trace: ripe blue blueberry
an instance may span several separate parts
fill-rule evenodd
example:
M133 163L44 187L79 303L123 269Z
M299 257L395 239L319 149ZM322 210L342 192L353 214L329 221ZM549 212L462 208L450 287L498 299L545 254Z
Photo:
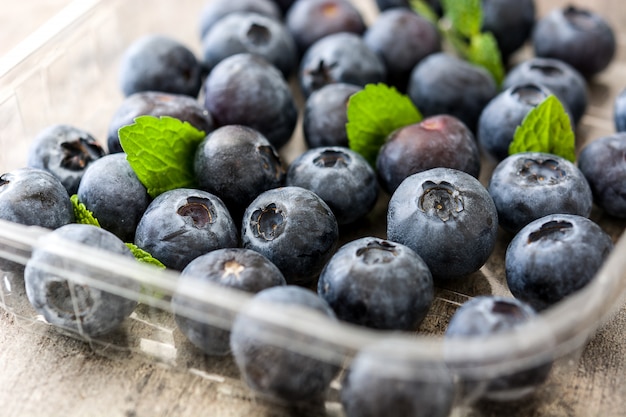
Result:
M616 132L622 132L626 131L626 88L623 88L615 98L613 104L613 118Z
M212 251L193 259L182 271L177 286L177 290L172 298L171 304L178 327L191 343L209 355L225 355L230 353L230 331L224 327L212 323L220 318L212 316L221 314L216 309L198 300L184 295L183 290L192 291L202 285L210 283L252 293L257 293L267 288L287 284L280 270L265 257L259 253L251 250L239 248L225 248ZM228 321L228 316L223 318Z
M504 62L507 62L512 54L521 48L531 36L532 30L535 24L535 0L482 0L482 31L492 33L496 40Z
M27 297L34 308L52 325L78 333L82 336L90 338L108 333L120 326L136 307L137 301L127 294L121 295L109 292L80 281L82 276L137 295L140 290L138 283L110 271L98 270L77 261L73 261L46 249L46 245L62 246L68 242L103 250L132 259L133 255L123 241L111 233L97 226L81 224L70 224L61 227L44 236L41 245L35 248L25 267L24 276ZM68 247L68 251L74 251L73 247Z
M169 116L188 123L207 134L214 130L214 122L210 113L194 98L186 95L149 91L135 93L125 98L116 110L109 124L107 136L107 144L109 153L123 152L119 139L118 131L122 127L133 123L136 117L146 115L158 117L163 116Z
M596 139L584 147L579 154L578 161L578 166L590 185L596 204L608 214L620 218L626 218L626 132L620 132Z
M458 169L478 178L481 164L479 149L474 134L459 118L449 115L443 114L428 117L418 123L411 124L395 130L386 139L385 144L381 147L376 162L378 177L383 188L391 194L405 178L412 174L436 167L442 167Z
M232 326L230 342L233 356L243 378L250 388L262 396L290 404L305 403L316 403L324 399L331 381L336 377L340 368L336 364L312 356L308 352L315 352L321 341L288 328L276 324L271 320L267 320L268 310L272 312L271 317L279 316L279 322L291 321L294 315L304 313L325 319L335 319L333 312L326 302L310 290L295 286L288 285L269 288L256 294L237 316ZM326 345L318 348L328 348Z
M373 237L363 237L344 244L331 258L320 275L317 289L318 293L333 309L338 319L359 325L378 329L415 331L427 314L434 297L434 289L432 276L425 262L411 249L403 245Z
M74 221L74 213L69 194L59 179L47 171L35 168L21 168L0 175L0 218L13 222L28 225L35 225L50 229L55 229Z
M260 194L247 208L243 217L241 234L243 247L255 250L263 254L280 269L288 283L306 286L314 285L323 267L333 254L338 242L338 225L335 217L328 205L314 192L300 187L288 186L266 191Z
M48 171L60 180L70 195L75 194L82 176L89 165L106 153L104 149L92 135L85 131L70 125L58 124L49 127L40 132L30 145L27 158L27 167L38 168Z
M361 155L347 148L341 147L317 147L304 152L291 163L287 172L286 185L291 186L297 186L308 189L316 193L330 208L335 216L338 224L347 224L355 222L369 213L376 203L378 196L378 183L375 171Z
M606 69L612 61L616 51L616 41L614 32L607 20L589 8L568 5L554 10L537 21L532 36L532 42L536 56L553 58L562 60L578 70L582 75L589 78Z
M394 416L417 417L446 417L451 412L455 397L455 387L451 374L443 364L424 360L418 360L412 352L412 344L390 338L362 348L350 363L342 384L340 399L347 417L377 417Z
M333 83L324 86L318 90L314 91L306 100L303 112L302 127L302 131L305 142L309 148L324 146L349 146L346 130L348 102L351 96L362 89L362 87L350 84L342 83Z
M376 0L375 2L380 12L389 9L399 7L410 8L410 0ZM426 0L425 2L439 15L443 14L440 0Z
M209 32L213 25L224 17L231 13L240 12L252 12L261 14L279 21L283 18L283 13L277 5L275 1L271 0L212 0L206 2L201 11L199 22L200 34L199 39L201 39Z
M295 2L297 0L273 0L273 2L277 4L284 15L291 7Z
M502 88L506 89L516 85L531 83L543 86L556 95L559 99L570 112L575 125L579 123L586 110L588 101L587 83L584 78L575 68L563 61L553 58L533 57L514 66L507 74L503 81Z
M193 165L195 175L199 188L216 195L225 203L234 220L239 224L244 211L247 207L261 192L284 185L286 174L285 168L277 151L263 135L255 129L240 125L227 125L219 128L207 135L197 148Z
M591 212L593 201L592 193L588 183L583 174L572 162L553 154L534 152L524 152L509 156L500 162L493 171L489 182L488 189L498 211L498 218L503 229L515 233L527 224L536 219L554 213L569 213L588 217Z
M366 28L365 21L359 10L352 1L338 0L309 0L305 1L296 1L285 16L285 22L295 41L301 55L314 43L325 36L341 32L347 32L362 35Z
M140 219L151 201L150 197L145 187L140 181L127 160L124 153L113 153L105 156L92 163L84 174L77 191L78 200L86 206L94 215L102 227L111 232L126 242L133 242L135 231Z
M215 66L206 79L205 90L204 106L212 115L217 126L232 124L239 124L251 127L262 133L277 150L289 141L296 127L298 112L292 91L282 73L265 59L259 56L248 53L240 53L224 59Z
M158 91L177 94L184 94L194 97L198 95L201 85L201 65L192 51L185 45L175 39L163 35L153 34L142 37L132 43L123 54L120 66L120 86L125 97L140 91Z
M328 84L339 82L353 84L361 87L371 83L386 82L386 69L384 64L377 54L368 47L360 35L348 32L340 32L323 37L310 46L303 56L300 63L299 80L302 92L306 98L314 91Z
M376 4L380 12L382 12L388 9L399 7L410 8L408 0L376 0Z
M442 114L449 114L458 118L475 133L480 114L489 101L498 94L498 88L493 77L483 68L445 52L439 52L427 56L416 65L411 73L407 91L408 95L425 117Z
M269 62L278 68L287 79L295 70L299 59L296 45L291 34L280 20L253 12L233 12L225 16L214 24L202 39L202 53L203 59L209 71L219 62L225 58L234 54L248 52L262 56Z
M387 236L389 240L403 244L416 251L429 267L435 281L464 277L478 270L490 256L495 246L498 228L498 218L496 208L487 190L476 178L462 171L448 168L433 168L407 177L392 195L389 203L387 217Z
M21 168L0 175L0 219L21 224L39 226L50 229L55 229L75 221L72 203L66 189L58 178L47 171L35 168ZM10 272L21 273L24 268L24 264L0 257L0 270ZM17 249L8 246L3 248L12 252Z
M512 297L492 296L478 296L462 304L452 317L445 333L445 338L449 340L466 338L473 339L510 332L514 332L516 328L535 318L537 314L531 306L524 302ZM496 367L490 372L488 367L482 367L478 364L462 363L452 360L448 356L448 366L460 376L464 395L468 397L481 397L493 400L505 400L520 399L535 391L546 379L552 367L552 358L543 358L531 367L527 366L523 369L503 370ZM508 358L499 358L503 362L516 359L512 356ZM485 358L486 363L493 363L493 359Z
M441 38L437 27L432 23L418 14L406 8L395 8L381 12L363 35L366 45L380 56L387 69L387 82L405 92L412 69L425 57L433 53L441 51Z
M222 200L210 193L201 190L181 188L164 192L155 198L149 205L137 225L134 243L162 262L167 267L177 270L182 270L192 260L199 256L216 249L238 246L238 233L236 225Z
M510 291L515 297L526 302L539 311L546 309L586 286L593 278L613 248L611 237L593 221L585 217L571 214L553 214L538 219L525 226L513 239L507 248L505 260L506 278Z

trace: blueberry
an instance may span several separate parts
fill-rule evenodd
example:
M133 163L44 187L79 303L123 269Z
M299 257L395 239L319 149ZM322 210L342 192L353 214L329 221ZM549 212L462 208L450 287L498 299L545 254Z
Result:
M128 294L139 295L139 284L109 270L97 270L93 267L51 251L47 248L52 245L57 247L65 245L68 251L73 253L76 249L68 244L81 244L93 248L107 251L115 255L133 259L133 255L123 241L111 233L96 226L81 224L70 224L61 227L44 236L40 245L34 248L32 256L27 262L24 275L27 296L34 308L52 325L78 333L82 336L90 338L108 333L119 327L135 308L138 302ZM116 288L116 291L124 291L123 295L106 291L99 286L103 284ZM98 286L84 282L87 277L89 282L99 282Z
M222 318L222 314L213 307L196 299L184 295L185 290L189 292L199 291L206 284L213 284L251 293L257 293L267 288L287 284L281 272L267 258L255 251L239 248L225 248L215 250L194 259L184 268L177 283L177 289L172 299L171 303L177 325L190 342L208 355L225 355L230 353L230 331L216 322ZM227 314L224 313L223 320L228 320ZM205 289L210 292L210 287Z
M226 57L239 53L249 52L262 56L281 71L287 79L296 69L299 58L295 42L291 34L282 22L259 13L251 12L234 12L227 15L215 23L202 39L202 53L204 62L209 70Z
M85 172L77 191L78 200L85 205L87 209L91 211L98 220L100 226L111 232L127 243L134 240L135 231L140 219L150 203L151 199L145 187L140 181L127 160L124 153L116 153L107 155L92 163Z
M508 287L515 297L526 302L539 311L546 309L586 286L593 278L613 248L613 244L609 235L594 222L585 217L571 214L553 214L538 219L528 224L513 238L506 251L505 264Z
M478 142L483 150L497 161L501 161L509 155L509 148L518 126L520 126L526 115L552 93L549 89L540 84L529 82L513 85L501 92L489 102L480 115L477 134Z
M401 7L406 8L410 8L409 0L376 0L376 4L380 12L384 12L384 11L389 9Z
M498 92L498 88L491 74L483 68L445 52L439 52L427 56L418 63L411 72L407 92L411 99L424 116L447 114L457 117L475 133L479 117L483 109Z
M277 150L289 141L295 129L298 117L298 112L293 94L287 82L278 69L261 57L248 53L242 53L226 58L216 65L206 79L204 107L212 114L217 125L239 124L251 127L262 133Z
M343 380L340 397L346 417L372 417L395 416L418 417L446 417L451 412L455 397L455 386L451 375L444 364L417 359L413 353L414 345L405 341L388 338L367 346L360 350L351 362Z
M74 213L69 194L59 179L47 171L35 168L21 168L0 175L0 218L9 221L26 225L35 225L50 229L55 229L74 221Z
M374 0L380 12L393 8L400 7L407 8L411 8L410 0ZM442 15L442 8L440 0L426 0L425 3L431 7L437 14Z
M374 170L362 156L348 148L338 147L318 147L306 151L295 159L288 168L285 185L302 187L310 190L317 194L330 207L339 225L353 223L366 215L373 209L378 197L378 182Z
M197 148L194 160L194 170L197 182L200 188L218 196L226 205L234 220L239 223L247 206L262 192L285 184L286 171L276 150L262 134L251 128L239 125L227 125L217 129L211 133L201 142Z
M618 94L615 98L613 104L613 119L616 132L622 132L626 131L626 88L623 88Z
M46 128L37 135L31 144L28 152L27 161L27 167L43 169L50 172L60 180L70 195L75 194L82 176L89 165L106 153L104 149L92 135L85 131L70 125L58 124Z
M332 256L320 275L317 289L318 293L333 309L338 319L362 326L387 330L416 330L427 314L434 298L434 289L432 276L426 264L416 252L406 246L374 237L364 237L346 243Z
M459 307L451 318L445 333L445 341L450 340L458 343L458 339L475 340L493 335L516 331L516 329L537 317L535 310L528 304L512 297L494 296L477 296L465 302ZM552 358L542 354L540 359L534 359L534 366L523 365L524 369L517 369L510 366L505 370L500 367L483 366L478 363L464 363L448 358L448 366L460 376L465 396L472 397L480 396L492 400L510 400L524 398L536 390L541 384L545 382L552 368ZM512 353L510 357L498 359L503 363L510 360L515 362L515 358ZM494 360L486 357L486 363L493 364ZM444 345L445 352L449 354L450 348ZM550 340L544 348L548 349Z
M483 20L482 27L483 32L491 32L496 39L501 54L504 61L508 61L511 55L522 47L530 37L535 24L535 0L482 0L482 16Z
M285 277L287 283L305 286L315 285L320 272L335 251L338 241L338 227L336 219L328 205L315 192L299 187L290 186L273 189L263 192L249 205L244 214L242 224L242 246L260 252L276 264Z
M352 84L363 87L368 83L386 82L386 69L384 64L377 54L368 47L361 36L351 32L340 32L323 37L311 45L304 54L300 63L299 77L300 85L303 93L306 98L314 91L328 84L340 82Z
M125 96L141 91L158 91L177 94L184 94L194 97L198 95L201 85L201 65L192 51L185 45L175 39L162 35L155 34L153 35L146 35L134 41L125 51L121 59L120 70L120 84L121 90Z
M207 134L214 130L214 122L210 113L194 98L186 95L149 91L135 93L125 98L115 111L108 127L107 142L109 153L123 152L119 139L118 131L122 127L133 123L136 116L149 115L157 117L164 116L172 117L189 123L197 129L203 131Z
M620 218L626 218L626 133L620 132L611 135L602 137L592 141L581 150L578 159L578 166L590 185L595 202L608 214Z
M384 189L392 193L406 177L412 174L436 167L444 167L457 169L466 172L474 177L478 177L481 165L479 149L474 134L459 118L449 115L443 114L428 117L420 122L397 129L388 136L378 155L376 164L379 180Z
M362 87L345 83L332 83L324 86L318 90L314 91L306 100L303 112L302 127L302 132L306 145L310 148L326 146L339 146L348 147L349 145L346 131L347 115L347 108L348 102L351 96L362 89Z
M288 285L269 288L257 293L237 316L233 324L230 342L233 356L243 378L250 388L264 397L292 404L299 403L315 403L323 400L328 390L330 383L338 374L339 368L335 363L315 357L309 352L319 352L319 349L329 349L319 339L303 334L294 329L274 324L277 316L279 324L292 321L296 313L301 318L304 313L309 317L324 320L335 319L333 312L326 302L311 291L300 287Z
M378 54L384 62L387 72L387 82L402 91L406 90L411 71L425 57L433 53L441 51L441 39L437 27L429 21L411 10L406 8L394 8L386 10L379 14L363 35L366 45Z
M238 12L252 12L261 14L279 21L283 19L283 14L281 10L278 6L275 1L269 0L211 0L206 2L200 13L199 25L200 31L200 39L202 39L215 23L231 13Z
M498 211L498 218L503 229L515 233L532 221L549 214L558 213L569 213L588 217L591 212L593 201L592 193L588 183L580 170L572 162L553 154L534 152L525 152L511 155L500 162L493 171L488 185L488 189Z
M405 245L416 251L428 266L435 280L459 278L470 274L481 268L491 254L495 246L498 228L498 220L496 208L487 190L476 178L462 171L449 168L433 168L407 177L392 195L389 203L387 217L387 239Z
M297 0L273 0L273 2L277 4L282 12L284 13L282 14L286 14L291 7L296 1Z
M550 58L533 57L522 62L513 67L507 74L503 81L502 88L506 89L516 85L528 83L543 85L556 95L570 112L576 126L586 111L588 100L587 84L582 75L570 65L558 59Z
M149 205L137 225L134 243L151 254L169 268L181 270L192 260L199 256L216 249L238 246L237 228L224 203L213 194L200 190L181 188L164 192L155 198Z
M47 171L35 168L21 168L0 175L0 219L11 222L32 226L38 226L50 229L55 229L75 221L72 203L66 189L58 178ZM23 262L14 261L4 257L0 259L0 270L15 273L20 276L24 268ZM21 253L14 245L2 245L2 249L11 253Z
M296 1L285 15L285 22L297 45L301 55L315 42L328 35L341 32L347 32L362 35L366 28L366 24L359 10L351 1L341 0L308 0L304 1Z
M578 70L584 77L591 77L606 69L612 61L616 51L616 40L613 30L605 19L597 13L588 8L570 5L553 10L538 21L532 35L532 39L535 55L539 57L548 57L562 60Z

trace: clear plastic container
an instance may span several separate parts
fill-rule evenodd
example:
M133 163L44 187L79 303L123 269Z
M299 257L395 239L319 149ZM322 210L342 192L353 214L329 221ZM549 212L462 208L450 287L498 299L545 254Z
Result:
M510 236L501 236L496 250L482 269L461 282L453 282L438 288L432 309L417 333L406 333L374 331L320 318L305 311L296 311L287 316L269 307L264 318L274 326L267 333L269 342L343 366L362 348L384 338L401 347L403 355L417 363L437 367L452 363L463 364L467 374L493 377L531 368L548 360L555 360L546 389L563 384L575 370L578 356L597 328L623 304L626 291L626 238L619 239L625 222L606 218L597 210L591 214L614 238L617 246L603 268L588 286L514 332L473 341L443 341L442 334L449 319L460 304L474 296L485 294L509 295L504 276L504 252ZM80 0L72 3L0 62L0 171L6 172L25 165L27 147L41 129L56 123L69 123L86 129L102 140L105 136L111 116L123 99L117 84L117 68L122 51L135 39L147 33L164 33L183 41L195 51L199 51L198 17L204 2L199 0L155 0L148 3L135 0ZM58 332L83 339L101 354L131 360L137 358L159 362L209 378L226 381L246 398L253 395L238 378L236 366L230 359L217 365L204 360L201 352L192 346L176 328L169 300L176 290L203 303L203 311L191 309L180 313L228 329L251 295L215 286L177 288L177 273L152 267L86 247L44 238L49 231L0 221L0 258L25 265L33 248L43 248L62 256L69 265L63 273L71 280L139 300L138 307L119 329L108 335L94 339L60 329L54 329L31 307L26 297L21 272L5 272L0 283L0 304L14 315L20 325L59 338ZM592 139L612 132L610 105L615 92L602 83L621 68L615 67L601 77L592 88L590 108L579 130L579 146ZM349 229L341 238L342 242L368 235L384 237L384 216L388 195L383 197L363 226ZM325 406L328 413L342 415L338 399L342 381L339 376L332 384ZM299 131L281 152L288 162L305 148ZM104 277L113 274L140 286L140 292L109 285ZM455 411L459 416L469 412L474 397L458 395ZM356 2L370 18L374 5ZM483 182L493 167L486 161L482 174ZM78 265L89 270L89 274L69 272ZM429 378L426 374L404 375L412 379Z

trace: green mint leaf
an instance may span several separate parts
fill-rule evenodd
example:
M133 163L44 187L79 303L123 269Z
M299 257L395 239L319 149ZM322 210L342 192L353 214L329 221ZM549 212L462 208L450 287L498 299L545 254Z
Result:
M196 148L206 135L188 123L171 117L138 116L134 123L123 127L119 129L120 143L132 168L151 196L155 197L163 192L176 188L195 186L195 181L192 162Z
M127 242L126 245L131 251L136 260L159 267L160 268L165 268L165 265L151 255L151 254L132 243Z
M505 71L498 45L496 40L492 33L488 32L472 35L470 38L469 48L467 50L467 58L470 62L483 67L490 72L497 84L497 85L501 85L505 75Z
M509 154L525 152L544 152L558 155L572 162L576 161L575 146L575 135L572 129L570 118L560 101L554 95L550 95L529 112L515 131L514 137L509 147Z
M73 194L70 198L73 208L76 223L93 225L99 227L100 227L98 220L94 216L92 212L88 210L84 204L79 201L77 194Z
M462 35L468 38L481 32L482 24L482 7L481 0L441 0L445 18L449 20L453 28Z
M421 121L422 116L409 97L401 93L395 88L381 83L376 84L368 84L360 91L352 95L349 100L347 110L347 119L346 130L350 148L365 157L371 165L375 167L376 159L380 147L384 144L387 137L391 132L398 128Z
M439 16L431 6L426 1L422 0L409 0L410 6L414 12L420 15L433 24L434 24L436 27L439 21Z

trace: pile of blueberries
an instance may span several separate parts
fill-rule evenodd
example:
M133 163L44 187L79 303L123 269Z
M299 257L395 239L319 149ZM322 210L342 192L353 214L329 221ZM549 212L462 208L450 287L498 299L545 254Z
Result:
M31 146L27 167L0 176L0 218L54 230L46 238L59 237L131 257L129 241L180 274L180 286L210 282L255 294L227 331L178 312L191 308L202 311L208 307L176 292L170 300L177 324L190 341L208 355L232 355L247 384L261 395L291 404L324 401L331 381L341 374L341 364L314 358L271 340L271 326L262 319L267 302L288 315L295 306L334 321L390 332L417 332L433 302L436 284L461 280L479 270L491 255L501 234L508 236L504 278L513 297L479 296L461 306L451 320L444 339L477 338L513 330L588 284L613 248L612 238L589 218L594 204L608 216L626 218L626 132L626 93L615 99L615 134L594 140L578 153L578 163L544 152L507 153L515 131L527 113L552 93L560 99L575 129L587 109L587 82L608 67L615 53L615 36L605 20L590 10L569 6L537 19L533 0L483 1L483 30L493 32L508 70L502 86L485 70L447 51L439 28L409 8L408 1L376 1L380 12L369 26L354 4L346 0L208 0L200 18L201 58L176 39L153 33L130 44L120 62L120 88L126 98L111 117L106 146L78 127L60 123L41 132ZM343 366L341 400L346 416L446 416L462 397L508 399L525 395L547 378L551 360L504 375L478 375L453 362L441 367L406 356L407 347L381 341L351 356ZM51 323L96 338L121 325L138 303L67 279L43 264L81 272L56 255L37 248L23 270L28 301ZM192 159L197 188L170 189L152 199L125 157L117 131L141 115L176 117L207 133ZM408 96L425 117L423 121L391 131L373 166L349 147L345 126L348 99L370 83L387 83ZM360 222L386 223L385 236L362 236L346 242L341 233ZM101 227L77 223L70 199L74 194L98 220ZM287 165L280 153L296 134L302 136L308 149ZM486 186L478 180L484 158L498 163ZM284 329L281 337L314 346L316 339ZM514 54L529 42L535 56L514 64ZM389 198L385 218L371 218L375 204ZM429 1L435 12L442 13L438 0ZM3 269L21 269L5 259ZM102 276L102 280L115 285L116 276ZM302 132L295 131L301 116Z

